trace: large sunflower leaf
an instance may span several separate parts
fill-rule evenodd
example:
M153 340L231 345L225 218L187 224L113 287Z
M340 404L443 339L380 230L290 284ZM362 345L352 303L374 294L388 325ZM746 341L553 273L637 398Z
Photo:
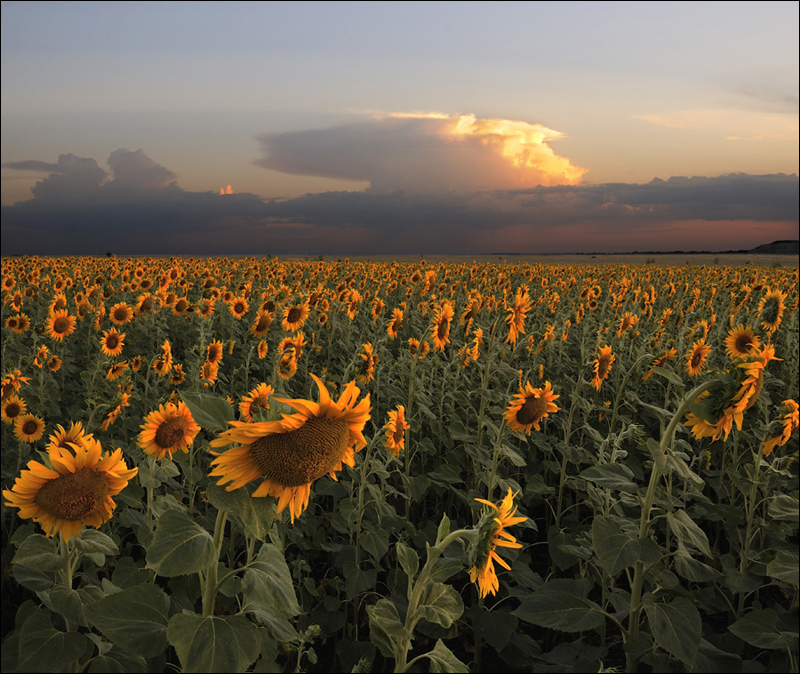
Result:
M184 671L191 672L245 672L260 654L260 637L257 627L244 616L238 615L219 617L215 616L203 617L196 614L183 613L172 616L166 631L168 641L175 649Z
M255 608L261 608L276 612L283 617L292 617L300 613L301 609L297 601L291 574L282 552L272 544L263 544L260 550L256 562L246 570L242 583L245 602L245 612L251 604Z
M382 598L373 605L367 607L370 627L370 641L376 645L385 657L396 657L396 649L400 641L410 637L400 618L395 604L390 599Z
M648 593L643 599L643 604L646 611L651 632L656 643L670 654L688 666L692 666L699 649L702 623L698 609L690 600L680 597L668 603L664 602L656 602L652 594Z
M433 650L424 655L430 659L430 672L455 673L469 673L469 667L461 662L439 638Z
M193 393L184 391L180 394L183 401L189 409L196 423L206 430L219 432L229 430L228 422L235 419L234 409L225 399L215 396L199 393Z
M567 632L578 632L598 628L605 620L605 614L599 605L587 598L593 583L588 579L556 579L548 582L526 599L522 603L512 614L526 622Z
M464 605L460 595L451 586L438 582L433 582L426 588L418 608L419 614L427 620L438 624L445 628L449 628L463 613Z
M146 583L107 596L92 604L84 606L84 615L103 635L116 645L125 650L146 657L157 656L168 647L165 633L169 617L170 599L162 590L153 585Z
M159 517L155 533L146 555L147 566L161 576L170 577L194 573L207 568L215 561L217 556L212 537L208 532L193 521L183 512L175 510L168 510Z
M747 614L728 627L731 632L749 644L758 648L771 649L796 649L798 637L796 621L791 632L781 624L778 614L772 609L756 609Z
M19 638L19 650L16 672L56 672L69 671L70 666L83 652L87 644L86 638L77 632L61 632L53 628L52 622L46 610L40 610L26 619L22 626Z

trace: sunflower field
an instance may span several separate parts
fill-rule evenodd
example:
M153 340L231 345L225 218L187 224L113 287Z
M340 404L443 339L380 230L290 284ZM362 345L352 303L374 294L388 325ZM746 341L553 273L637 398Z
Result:
M610 672L798 672L798 269L782 267L491 264L256 259L4 257L2 267L3 672Z

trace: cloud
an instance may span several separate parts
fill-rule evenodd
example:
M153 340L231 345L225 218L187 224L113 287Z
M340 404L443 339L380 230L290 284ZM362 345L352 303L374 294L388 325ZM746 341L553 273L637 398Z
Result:
M177 254L197 255L334 254L479 253L496 252L541 253L652 250L717 250L746 249L775 240L796 238L800 196L798 176L733 174L714 177L678 177L641 184L562 185L475 191L424 192L405 191L327 192L281 201L266 201L250 193L188 192L179 186L173 173L139 151L119 150L111 154L108 174L94 160L65 155L46 169L52 173L36 185L33 199L2 208L3 252L56 255L117 253L134 255ZM41 171L45 162L20 162Z
M693 131L704 131L729 140L742 140L797 143L800 136L798 129L798 120L795 114L779 114L732 110L683 110L663 113L632 115L637 119L668 128Z
M564 136L541 125L502 119L479 119L473 115L411 114L391 113L355 123L330 128L257 136L265 155L255 163L264 168L286 173L349 180L370 181L372 191L383 193L403 190L420 193L506 189L579 183L587 169L572 165L568 159L558 156L548 144Z

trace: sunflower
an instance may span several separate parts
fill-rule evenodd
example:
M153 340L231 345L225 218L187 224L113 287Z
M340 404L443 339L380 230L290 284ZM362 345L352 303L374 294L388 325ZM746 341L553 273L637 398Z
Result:
M75 316L70 315L66 309L57 310L49 314L46 323L46 331L49 337L57 341L62 341L64 338L69 336L75 331L77 320Z
M12 395L2 403L2 408L0 408L0 417L5 424L13 425L16 419L25 414L27 410L27 406L24 400L16 395Z
M659 367L663 367L667 361L675 359L677 355L677 350L673 347L671 347L653 360L651 364L651 368ZM643 376L643 380L648 380L655 373L653 369L651 369Z
M77 445L82 447L89 441L95 440L93 435L85 432L82 422L77 422L72 422L68 430L59 424L55 432L48 437L47 450L49 451L54 448L69 451L72 455L76 455L72 445Z
M222 342L217 340L208 345L207 349L206 362L216 365L220 364L223 358L224 351Z
M109 312L109 319L116 325L121 326L127 323L133 319L134 313L133 308L125 302L120 302L115 304L114 304Z
M687 374L691 377L695 377L700 374L711 349L710 345L706 345L704 340L699 340L693 344L692 350L686 355L686 368Z
M395 458L405 447L405 430L410 427L405 418L405 411L404 406L400 405L396 410L387 412L389 419L383 428L386 436L385 447Z
M171 371L173 362L171 346L169 340L165 340L162 345L163 354L154 361L152 366L154 371L160 376L167 376Z
M109 357L116 357L121 354L124 346L125 333L119 333L116 328L112 327L110 330L104 331L103 336L100 341L101 350L103 354Z
M738 359L745 358L750 355L753 350L757 349L760 345L760 341L758 337L754 335L753 331L750 327L740 324L729 331L728 335L725 341L726 351L731 359Z
M4 403L10 396L11 396L19 392L22 384L27 384L31 381L29 377L24 377L18 368L14 372L3 376L2 380L0 383L0 397Z
M274 391L273 387L265 383L261 383L242 398L242 402L238 404L241 418L247 422L252 422L255 415L261 410L265 410L269 409L269 397Z
M403 310L399 308L395 308L392 312L392 317L387 326L387 333L392 340L397 337L402 327L402 323L404 314Z
M150 413L144 420L145 423L141 425L142 430L137 439L137 444L146 454L151 455L160 461L166 454L171 459L174 452L179 450L187 453L196 436L200 432L200 427L194 420L189 409L184 402L179 401L177 405L169 402Z
M364 361L362 369L357 376L357 379L363 383L366 383L374 379L374 373L375 367L379 361L379 357L374 351L371 342L362 344L365 352L358 354Z
M279 358L278 368L278 372L282 379L287 380L291 378L296 373L298 365L297 358L296 358L294 346L291 346L282 352Z
M52 355L46 362L46 366L50 371L55 372L59 371L62 365L62 360L58 356Z
M769 438L762 443L762 452L764 456L769 456L776 447L787 444L792 435L800 428L800 407L796 401L789 399L783 402L783 407L786 413L781 420L782 432L776 436Z
M784 302L788 296L779 290L773 291L769 289L760 301L757 310L762 327L770 334L776 332L782 320L782 316L785 309Z
M137 468L128 469L120 448L113 452L103 454L100 442L92 439L86 441L84 445L74 445L69 449L53 447L48 451L50 467L30 460L11 490L3 489L3 496L8 506L19 508L19 516L25 519L32 519L40 525L49 538L59 533L67 543L73 535L78 535L84 525L97 528L110 519L116 506L112 497L121 492L138 472Z
M114 381L120 377L125 371L128 367L128 361L121 361L121 362L113 364L109 369L106 375L106 379L109 381Z
M635 327L639 320L639 316L630 312L625 312L619 323L616 337L621 338L626 332Z
M319 404L303 399L275 399L299 411L291 415L284 414L281 420L251 423L231 421L233 427L211 442L211 447L219 448L238 442L241 446L216 454L210 476L219 478L218 485L229 483L225 490L231 491L242 487L251 480L264 479L253 493L253 497L271 496L278 499L278 512L282 512L288 505L292 522L304 511L308 503L311 484L327 473L336 480L336 472L344 465L355 466L354 454L367 445L362 431L370 415L369 393L356 405L359 390L353 380L346 386L338 401L332 400L321 379L311 374L319 390Z
M204 386L210 386L215 382L218 376L219 370L218 364L207 361L205 361L201 367L200 376L201 380L203 380Z
M5 325L10 328L14 334L23 334L30 328L31 324L30 318L25 313L20 313L8 318Z
M182 364L176 363L173 366L170 379L170 384L176 387L181 385L185 380L185 372Z
M259 342L257 349L258 358L261 359L265 358L268 352L268 342L262 338Z
M290 331L294 332L302 327L309 315L309 303L305 302L294 306L287 306L285 309L284 317L281 325L285 331Z
M44 420L31 413L19 415L15 420L13 426L13 433L21 442L31 444L39 440L43 435L45 428Z
M245 298L241 297L237 297L232 299L229 305L230 313L237 319L241 319L247 312L249 307L248 303Z
M446 344L450 344L449 334L454 311L452 305L446 300L436 312L434 316L432 330L433 328L433 344L436 349L440 351L444 351Z
M527 288L520 287L515 295L514 306L509 308L506 320L509 327L509 333L505 341L514 345L520 336L524 331L524 324L527 312L531 310L531 303Z
M600 347L596 358L593 365L594 376L591 382L598 392L602 385L603 380L607 379L611 370L612 365L615 361L615 357L610 346Z
M539 432L541 421L552 413L556 413L560 408L552 402L561 396L554 394L550 381L546 381L543 388L535 388L527 381L524 387L520 386L519 392L510 402L504 414L504 418L511 429L520 432L530 435L532 427Z
M516 495L509 487L507 495L498 506L484 499L474 499L488 506L494 510L484 513L478 525L480 539L471 554L470 581L477 584L480 597L484 598L489 594L495 595L500 586L494 567L494 561L510 571L510 567L496 552L496 547L522 548L521 544L517 542L515 537L504 530L509 527L527 521L527 517L515 516L517 508L513 504L513 500Z
M256 316L253 324L250 328L249 331L253 336L261 338L268 333L270 325L273 321L273 318L271 314L263 309L259 309Z

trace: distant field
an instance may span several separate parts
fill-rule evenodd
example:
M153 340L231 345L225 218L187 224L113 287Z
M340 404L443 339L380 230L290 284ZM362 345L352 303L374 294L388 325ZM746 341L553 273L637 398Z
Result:
M745 254L706 253L698 254L689 253L679 254L614 254L580 255L573 254L557 255L404 255L348 256L352 260L372 260L378 262L395 260L399 262L413 262L423 258L430 262L470 263L474 261L482 263L495 262L541 264L628 264L632 265L651 264L669 266L696 265L747 266L761 267L784 266L798 267L799 258L795 255ZM322 256L330 260L342 259L343 255ZM316 256L306 256L311 260Z

